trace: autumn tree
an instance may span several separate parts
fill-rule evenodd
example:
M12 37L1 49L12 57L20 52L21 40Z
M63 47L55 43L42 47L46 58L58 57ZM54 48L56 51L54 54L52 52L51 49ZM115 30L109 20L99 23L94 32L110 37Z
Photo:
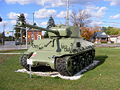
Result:
M94 36L95 32L101 32L100 27L93 27L95 28L89 27L83 27L79 28L81 29L81 36L87 40L89 40Z
M93 30L89 30L91 29L87 27L81 27L81 32L82 30L81 36L87 40L91 40L90 39L94 33L94 31Z

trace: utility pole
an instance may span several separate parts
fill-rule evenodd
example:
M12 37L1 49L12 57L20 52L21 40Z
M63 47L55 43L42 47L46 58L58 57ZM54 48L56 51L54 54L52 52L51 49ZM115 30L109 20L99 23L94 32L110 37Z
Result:
M26 49L28 49L28 42L27 44L28 40L28 36L27 29L29 28L26 28Z
M21 37L21 44L23 44L23 40L22 37L23 39L22 31L23 31L21 27L20 33Z
M69 26L69 0L67 0L67 7L66 20L66 25Z
M32 37L34 41L34 28L33 30L32 28L32 32L33 36L32 34L33 37ZM33 13L33 26L34 24L34 11Z
M34 11L33 13L33 26L34 24Z

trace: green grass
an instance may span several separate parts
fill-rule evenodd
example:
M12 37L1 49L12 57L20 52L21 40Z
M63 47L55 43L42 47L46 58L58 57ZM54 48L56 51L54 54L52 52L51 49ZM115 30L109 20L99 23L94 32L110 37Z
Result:
M22 53L27 50L25 49L21 50L0 50L0 53Z
M65 80L58 78L43 77L37 76L32 76L34 77L30 79L28 74L22 73L16 73L15 71L18 69L22 68L19 63L18 58L21 56L19 55L0 55L0 90L120 90L120 49L108 48L96 48L96 59L101 61L101 64L96 67L92 70L88 71L89 72L84 73L83 77L78 80L71 81L69 80ZM13 51L12 51L10 52L15 52ZM20 52L22 52L21 50Z

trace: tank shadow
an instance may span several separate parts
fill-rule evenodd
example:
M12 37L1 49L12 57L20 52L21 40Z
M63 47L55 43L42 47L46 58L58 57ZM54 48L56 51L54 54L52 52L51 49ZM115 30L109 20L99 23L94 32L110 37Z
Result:
M108 57L109 56L104 55L106 56L97 56L96 55L95 60L99 61L98 65L95 66L98 66L104 63L105 61Z
M52 67L46 66L39 66L34 68L34 67L31 69L35 72L51 72L56 71L50 68Z

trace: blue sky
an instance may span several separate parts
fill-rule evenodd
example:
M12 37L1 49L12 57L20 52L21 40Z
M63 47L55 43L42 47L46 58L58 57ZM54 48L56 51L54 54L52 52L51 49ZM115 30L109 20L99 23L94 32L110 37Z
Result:
M51 15L54 17L56 24L64 24L65 22L66 8L65 3L66 5L66 0L0 0L0 15L3 19L3 22L0 23L0 32L4 31L3 30L3 25L5 25L5 31L7 32L13 30L13 25L15 25L17 17L20 13L24 13L27 19L27 22L32 23L33 15L34 12L35 22L36 22L38 26L46 27L46 24L48 20ZM120 27L120 0L69 0L70 2L70 11L73 11L86 10L92 17L91 16L92 22L88 25L93 26L107 26Z

